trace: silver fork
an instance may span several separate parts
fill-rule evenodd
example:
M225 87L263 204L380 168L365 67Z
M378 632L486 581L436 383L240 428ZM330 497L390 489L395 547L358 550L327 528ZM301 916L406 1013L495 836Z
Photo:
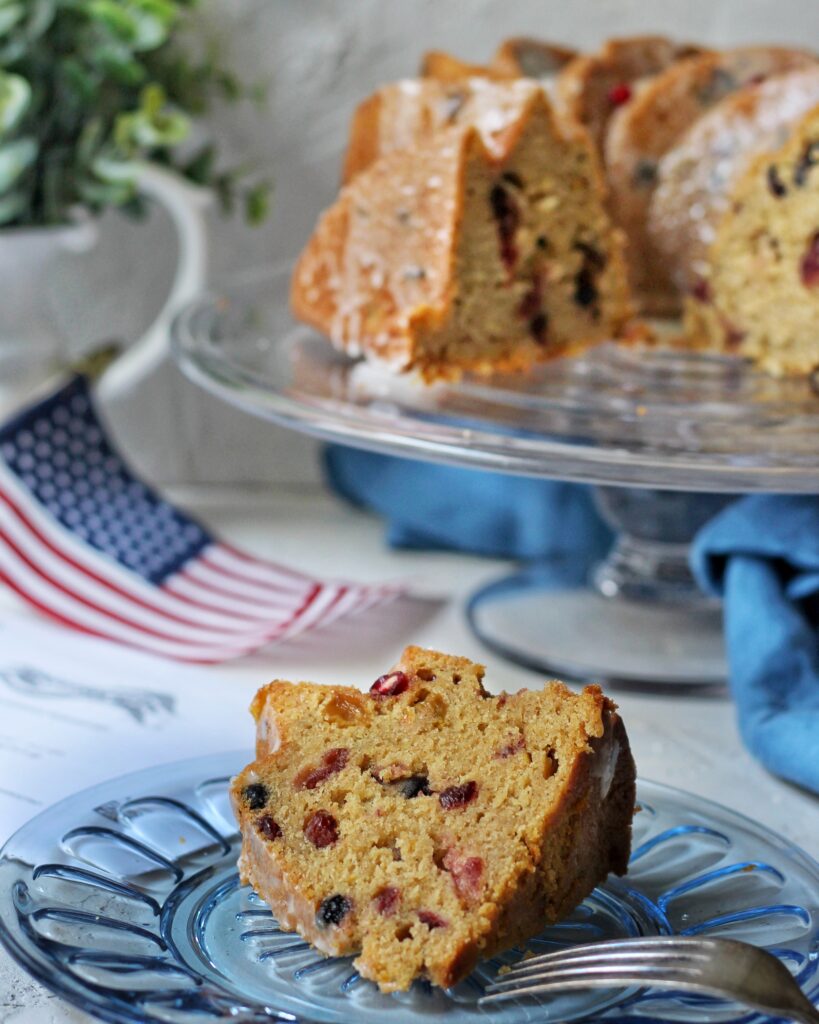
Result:
M819 1024L819 1012L806 997L786 967L773 955L750 944L730 939L662 936L658 937L605 941L578 946L522 960L488 987L478 1004L487 1008L503 1001L551 994L559 990L638 985L701 993L737 1002L772 1016L788 1018L806 1024Z

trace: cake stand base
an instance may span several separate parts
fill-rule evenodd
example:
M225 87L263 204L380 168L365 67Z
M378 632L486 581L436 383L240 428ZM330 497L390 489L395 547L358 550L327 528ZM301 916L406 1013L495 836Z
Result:
M470 598L466 613L476 637L499 655L531 669L574 681L645 687L672 685L686 687L718 686L726 681L727 672L719 602L699 592L687 564L688 544L700 526L729 502L733 496L622 488L596 488L597 508L618 533L610 555L587 579L568 564L555 561L533 566L483 587Z

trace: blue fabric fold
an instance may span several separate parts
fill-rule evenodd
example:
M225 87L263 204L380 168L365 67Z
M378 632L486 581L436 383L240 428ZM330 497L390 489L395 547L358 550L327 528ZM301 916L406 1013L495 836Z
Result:
M750 751L774 774L819 793L819 497L758 495L738 500L712 519L698 534L691 551L691 565L698 582L706 591L722 596L732 692L737 703L740 732Z
M325 451L325 471L331 486L350 502L372 509L386 519L388 544L398 548L459 550L489 556L527 560L571 556L590 565L603 557L611 545L612 534L595 509L588 487L426 463L331 445Z
M731 687L737 706L740 731L746 746L772 773L819 793L819 497L756 496L737 500L708 523L696 536L691 556L693 570L702 588L723 598ZM609 549L613 535L596 511L589 490L584 486L435 465L330 445L325 456L326 475L336 491L354 503L372 509L387 520L387 540L394 547L454 550L542 563L542 571L553 584L573 586Z

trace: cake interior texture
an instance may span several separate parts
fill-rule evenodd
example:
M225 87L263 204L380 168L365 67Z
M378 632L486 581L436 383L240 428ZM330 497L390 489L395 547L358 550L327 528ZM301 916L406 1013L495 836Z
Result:
M613 704L594 686L576 695L560 683L549 683L542 690L492 696L482 688L483 668L465 659L409 647L395 668L375 682L371 691L276 681L259 691L251 708L257 720L257 759L232 782L232 799L243 835L240 874L269 903L284 930L296 930L326 955L357 954L356 968L386 991L404 990L419 976L447 988L463 978L480 959L525 940L567 915L609 872L626 872L634 799L634 768L625 731Z
M465 370L484 372L516 370L615 335L631 315L621 241L605 213L601 172L587 138L566 133L557 125L541 89L514 90L525 97L517 118L489 141L473 124L441 131L412 151L389 151L352 179L320 222L295 270L292 297L295 314L326 332L340 349L373 356L399 370L418 370L426 379L457 376Z
M708 349L747 356L773 375L810 374L819 363L819 167L819 106L806 115L781 150L758 156L733 190L731 211L723 218L707 257L707 266L702 286L686 300L686 331L692 342Z

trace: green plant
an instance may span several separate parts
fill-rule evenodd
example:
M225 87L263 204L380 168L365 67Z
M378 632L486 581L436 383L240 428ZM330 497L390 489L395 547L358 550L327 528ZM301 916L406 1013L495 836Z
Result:
M269 183L253 179L246 168L221 168L213 143L193 145L195 120L217 99L232 101L259 95L259 89L248 89L220 64L212 49L195 57L196 44L189 30L197 0L0 0L0 226L25 226L63 223L77 204L95 211L114 205L136 213L141 207L135 188L136 161L147 159L172 166L192 181L213 187L226 210L242 203L247 220L257 224L267 213Z

